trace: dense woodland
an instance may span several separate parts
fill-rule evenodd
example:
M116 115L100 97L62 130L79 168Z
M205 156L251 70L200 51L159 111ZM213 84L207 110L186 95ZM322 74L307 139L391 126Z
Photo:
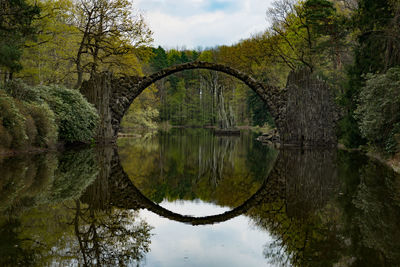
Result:
M0 0L0 70L1 74L0 107L0 146L13 149L28 146L46 147L57 141L70 142L88 142L96 126L97 119L92 107L80 96L79 89L83 81L89 78L92 73L110 71L117 75L141 75L154 72L168 66L198 60L223 63L251 74L257 80L284 88L288 73L292 70L307 68L330 84L341 111L338 133L340 142L349 147L356 147L367 144L392 153L399 152L400 113L400 2L396 0L276 0L266 12L266 30L230 46L221 46L196 50L176 49L165 50L161 47L152 47L152 34L143 17L128 0ZM217 126L222 128L274 124L265 105L255 94L239 81L219 73L194 69L168 77L149 88L136 99L124 119L123 126L125 130L155 129L161 124L185 126Z

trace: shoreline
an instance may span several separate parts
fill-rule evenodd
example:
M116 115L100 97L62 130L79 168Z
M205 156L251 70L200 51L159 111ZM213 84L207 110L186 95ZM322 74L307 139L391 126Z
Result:
M4 149L0 148L0 158L5 157L10 157L28 155L33 155L43 153L54 153L61 152L67 149L74 149L86 147L91 146L91 144L79 143L70 144L66 145L65 143L60 142L51 147L46 148L36 147L28 147L21 149Z
M393 156L389 156L389 157L383 153L378 151L372 151L370 147L366 147L366 150L361 148L349 148L344 145L345 144L339 143L338 144L338 149L344 150L350 152L358 152L363 154L370 158L374 159L385 165L390 168L395 172L399 174L400 174L400 153L398 153Z
M0 149L0 158L5 157L11 157L25 155L33 155L47 152L52 153L63 151L67 148L77 148L90 145L91 144L76 144L66 145L62 143L57 143L54 147L46 148L31 147L23 149ZM346 151L351 152L356 152L361 153L367 156L376 160L390 168L396 173L400 174L400 153L395 154L394 156L388 157L380 152L371 150L367 151L361 148L349 148L342 144L338 142L337 149ZM137 138L141 135L133 134L128 134L119 134L117 138Z
M372 158L378 161L392 169L392 170L398 174L400 174L400 156L399 154L395 154L395 155L387 159L385 157L382 153L369 151L370 152L365 153L367 156Z
M11 157L25 155L33 155L48 152L57 152L63 149L64 148L59 147L49 148L39 148L33 147L35 148L16 149L12 149L2 150L0 148L0 158L3 157Z

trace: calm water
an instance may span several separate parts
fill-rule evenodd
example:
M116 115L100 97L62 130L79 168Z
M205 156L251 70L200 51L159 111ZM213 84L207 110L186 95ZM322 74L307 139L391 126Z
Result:
M239 137L216 137L209 131L201 129L176 129L168 133L162 133L140 139L120 139L117 147L84 149L54 154L44 154L11 158L0 158L0 266L138 266L400 266L400 178L387 168L359 154L328 150L276 150L256 142L254 135L246 131Z

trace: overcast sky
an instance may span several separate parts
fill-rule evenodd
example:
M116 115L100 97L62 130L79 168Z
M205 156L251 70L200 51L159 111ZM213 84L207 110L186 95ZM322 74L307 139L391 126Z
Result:
M218 45L230 45L235 43L242 39L250 37L253 34L263 31L268 25L266 18L266 11L273 0L133 0L134 4L145 17L147 22L154 34L154 46L162 45L165 48L186 48L191 49L211 47Z

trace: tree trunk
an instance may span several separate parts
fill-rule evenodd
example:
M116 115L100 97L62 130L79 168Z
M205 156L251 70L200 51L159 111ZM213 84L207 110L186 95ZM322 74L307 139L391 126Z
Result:
M105 74L91 74L93 75L89 81L83 83L82 87L80 91L87 99L90 103L94 104L99 114L100 120L96 136L95 138L97 143L106 143L115 142L117 136L112 127L111 121L111 117L110 100L112 92L111 83L112 75L109 73Z

